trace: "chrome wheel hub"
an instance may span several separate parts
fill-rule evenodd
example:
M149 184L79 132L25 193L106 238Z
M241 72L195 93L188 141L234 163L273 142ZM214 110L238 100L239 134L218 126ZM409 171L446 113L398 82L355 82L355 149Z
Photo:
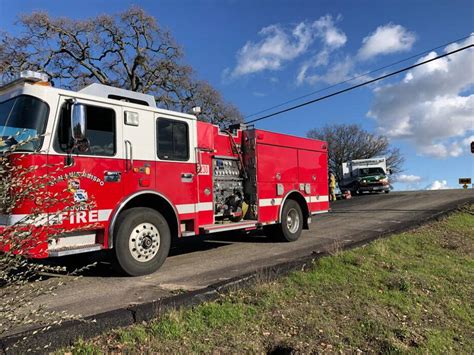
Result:
M297 232L299 228L300 224L300 218L298 213L295 208L294 210L293 208L288 211L288 212L286 221L289 232L293 234Z
M160 247L160 236L158 230L156 226L150 223L143 223L136 226L133 230L130 235L129 242L129 249L131 254L134 259L140 262L146 262L152 259L157 253Z

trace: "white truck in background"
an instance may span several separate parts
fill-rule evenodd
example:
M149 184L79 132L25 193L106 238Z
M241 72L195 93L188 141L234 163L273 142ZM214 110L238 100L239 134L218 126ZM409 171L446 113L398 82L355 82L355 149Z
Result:
M390 185L388 176L391 172L387 166L386 157L376 157L376 158L353 160L342 163L342 179L339 184L341 190L350 190L352 194L357 194L365 192L381 192L390 193Z

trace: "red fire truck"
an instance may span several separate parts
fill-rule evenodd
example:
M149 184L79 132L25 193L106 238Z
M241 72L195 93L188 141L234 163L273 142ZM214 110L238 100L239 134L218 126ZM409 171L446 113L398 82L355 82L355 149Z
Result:
M195 236L225 231L262 229L284 241L295 241L312 220L310 216L329 211L328 188L327 146L325 142L266 131L240 125L225 129L199 120L193 115L157 108L153 96L93 83L77 92L50 87L44 74L25 71L16 79L0 88L0 109L1 151L17 130L29 135L37 135L42 138L21 148L21 164L37 167L33 174L55 176L55 183L47 188L56 191L66 191L77 201L94 200L95 208L65 212L48 219L54 211L44 210L45 220L72 232L56 237L38 235L38 244L27 253L34 258L51 257L110 249L120 270L129 275L142 275L156 271L167 257L172 238ZM1 229L24 220L35 206L33 197L30 202L16 207L11 214L0 216ZM51 169L59 164L61 169Z

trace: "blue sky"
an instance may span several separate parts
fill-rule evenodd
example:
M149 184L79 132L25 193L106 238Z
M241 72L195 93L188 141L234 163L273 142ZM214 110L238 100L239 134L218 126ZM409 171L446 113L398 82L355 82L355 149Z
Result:
M199 78L206 80L222 92L224 98L238 106L246 116L288 100L325 87L336 82L407 57L474 32L474 1L290 1L276 0L244 1L191 0L141 1L94 1L84 0L74 3L63 1L14 1L0 0L0 30L15 31L14 23L18 15L36 10L46 10L50 15L84 18L99 14L120 12L133 4L141 6L156 18L162 27L169 29L185 53L185 61L194 67ZM474 135L474 50L471 49L437 64L341 95L259 123L257 127L304 136L308 130L329 123L358 123L368 130L388 134L393 144L401 149L406 159L401 182L395 184L397 189L411 189L457 187L458 177L474 177L474 156L468 150L468 143Z

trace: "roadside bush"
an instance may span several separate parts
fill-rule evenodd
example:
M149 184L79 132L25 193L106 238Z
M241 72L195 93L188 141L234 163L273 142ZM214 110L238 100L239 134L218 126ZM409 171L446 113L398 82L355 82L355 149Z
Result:
M44 242L64 235L65 231L56 223L58 215L76 210L86 210L93 207L94 202L76 203L70 193L54 192L50 187L56 183L54 176L64 166L33 166L26 163L29 153L22 151L22 146L40 138L32 137L15 144L7 145L5 141L17 141L8 136L7 140L0 139L0 214L4 220L0 243L2 251L0 255L0 337L10 334L16 329L37 328L37 332L46 330L52 325L60 323L67 319L79 318L64 312L57 312L46 309L43 305L39 305L34 302L39 296L46 295L54 296L54 291L59 287L74 280L73 276L78 277L84 269L89 269L92 265L68 272L65 267L51 265L27 259L29 251L41 252ZM30 214L16 219L10 219L16 207L25 206L32 206ZM38 175L37 171L47 171L48 173ZM57 211L48 215L44 211Z
M404 277L400 275L390 275L385 279L384 283L388 290L392 290L404 292L410 291L409 290L411 286L409 281Z

